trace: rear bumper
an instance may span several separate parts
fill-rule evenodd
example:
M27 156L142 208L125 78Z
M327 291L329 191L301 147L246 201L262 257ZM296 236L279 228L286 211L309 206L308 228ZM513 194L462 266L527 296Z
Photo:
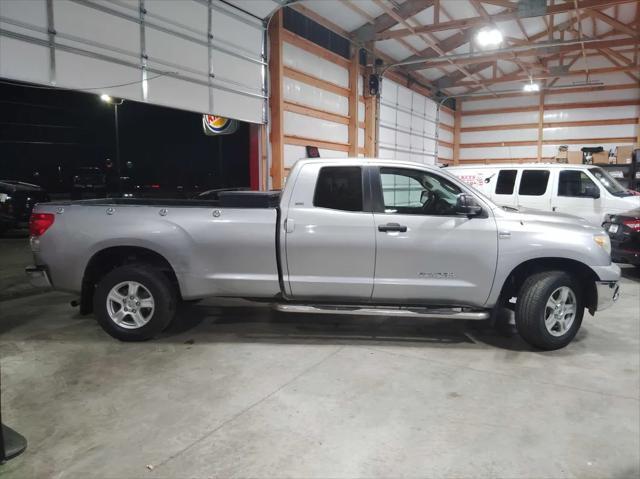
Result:
M53 287L49 277L46 267L42 266L29 266L25 268L25 272L27 275L32 286L40 288Z
M619 283L616 281L596 281L597 301L596 311L601 311L610 307L619 299L620 292L619 291Z

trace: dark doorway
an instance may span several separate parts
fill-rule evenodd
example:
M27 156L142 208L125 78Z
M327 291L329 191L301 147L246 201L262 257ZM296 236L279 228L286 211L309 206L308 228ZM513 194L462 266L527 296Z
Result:
M207 189L250 186L249 171L250 125L241 121L237 131L231 135L205 136L202 127L202 115L164 107L125 100L118 108L120 147L120 176L116 164L114 106L102 102L97 94L10 83L0 81L0 178L34 183L46 188L53 198L71 196L75 182L104 184L93 192L94 196L117 196L123 192L131 192L136 196L189 197Z

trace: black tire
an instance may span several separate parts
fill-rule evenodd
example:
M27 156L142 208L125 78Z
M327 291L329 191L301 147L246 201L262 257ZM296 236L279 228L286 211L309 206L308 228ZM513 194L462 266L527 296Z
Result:
M525 341L534 347L544 350L556 350L564 347L571 342L579 330L584 314L584 296L582 290L574 278L566 272L560 271L547 271L534 274L524 281L517 299L515 316L517 331ZM560 336L555 336L549 332L545 324L545 314L547 301L556 290L562 286L571 288L576 300L576 310L573 322L569 328Z
M99 324L111 336L122 341L142 341L150 339L156 336L166 329L175 317L177 304L177 291L165 274L152 266L143 264L134 264L117 267L102 278L96 288L93 301L93 309ZM150 294L154 302L154 307L145 324L139 327L126 328L121 326L111 319L107 305L107 298L111 290L120 283L129 281L138 283L144 287Z

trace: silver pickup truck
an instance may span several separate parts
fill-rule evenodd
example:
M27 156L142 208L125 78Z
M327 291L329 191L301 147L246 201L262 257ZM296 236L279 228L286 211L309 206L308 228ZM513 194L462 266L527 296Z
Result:
M45 203L37 206L31 220L31 244L36 265L26 268L33 280L50 284L56 289L80 294L81 313L94 312L105 331L121 340L146 340L160 333L174 319L177 302L213 296L244 298L271 303L279 311L487 320L501 307L514 309L518 333L533 346L549 350L564 347L574 338L581 324L585 308L592 314L617 300L620 269L611 262L609 237L601 230L573 216L501 208L444 170L420 164L370 159L302 159L292 169L283 192L225 192L217 201L120 199Z

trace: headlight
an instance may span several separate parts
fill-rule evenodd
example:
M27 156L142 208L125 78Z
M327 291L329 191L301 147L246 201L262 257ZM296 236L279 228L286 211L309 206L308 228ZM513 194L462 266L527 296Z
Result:
M611 253L611 245L609 236L605 234L598 234L593 237L595 242L601 247L610 255Z

